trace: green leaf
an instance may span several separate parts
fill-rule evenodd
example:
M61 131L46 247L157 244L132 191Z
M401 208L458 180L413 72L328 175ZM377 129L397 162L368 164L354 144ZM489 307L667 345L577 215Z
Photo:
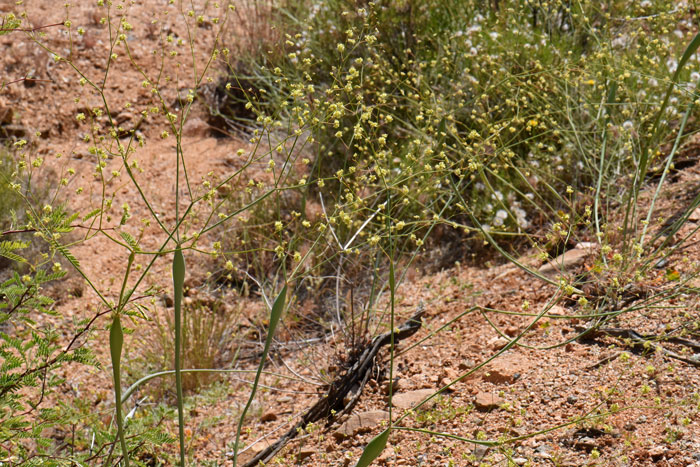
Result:
M86 221L95 216L101 212L101 208L99 208L92 211L86 215L82 218L83 222Z
M16 262L25 262L27 260L13 252L16 250L26 248L30 245L24 242L14 241L2 241L0 244L0 255L9 259Z
M391 429L387 428L368 443L363 452L355 467L368 467L382 452L386 446Z
M125 242L131 247L132 251L137 252L141 251L135 238L127 232L121 231L120 230L120 235Z
M21 20L14 15L13 13L9 13L3 17L2 21L0 24L0 35L8 34L15 29L19 28L21 24Z
M54 241L54 245L57 250L78 270L80 270L80 264L76 258L72 254L65 246L61 245Z

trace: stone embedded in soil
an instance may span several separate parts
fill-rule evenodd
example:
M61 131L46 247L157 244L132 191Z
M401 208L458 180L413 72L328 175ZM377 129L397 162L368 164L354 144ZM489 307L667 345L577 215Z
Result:
M261 421L263 422L267 422L274 421L278 418L276 413L272 411L269 411L264 413L261 417Z
M22 138L26 136L28 132L26 127L22 125L13 124L9 124L4 126L0 129L0 136L12 138Z
M185 136L196 137L206 137L210 129L209 125L203 120L199 118L192 118L187 120L183 126L183 133Z
M501 350L503 348L509 343L509 340L499 336L500 337L495 337L490 340L489 339L488 346L489 348L495 351Z
M307 459L316 453L316 450L308 448L304 448L300 449L296 456L298 462L305 461L303 460Z
M377 410L351 415L338 429L333 435L337 440L341 440L345 438L353 435L357 432L370 430L380 424L381 422L389 419L389 413L385 411Z
M472 453L478 462L482 461L487 454L489 450L489 446L480 445L476 445Z
M700 221L700 207L698 207L691 213L688 219L688 220L692 222L696 222ZM1 109L0 112L1 114Z
M122 125L127 123L131 123L134 121L135 117L133 113L124 111L118 114L115 119L118 125Z
M3 104L3 103L0 99L0 125L4 125L12 123L14 115L14 109L11 107Z
M485 369L486 373L483 374L482 379L495 384L511 384L517 379L526 371L532 367L532 363L523 356L517 354L511 355L506 354L490 363Z
M570 250L569 250L556 258L546 263L539 268L540 273L546 276L555 276L574 268L583 264L586 259L593 251L589 248L583 248L581 249L575 248Z
M475 366L475 362L473 360L467 359L458 364L458 369L462 371L468 370L474 367Z
M432 395L435 391L432 389L422 389L403 393L395 394L392 398L392 406L405 409L413 408L414 407L426 398ZM433 399L431 401L421 407L426 407L435 403Z
M389 381L385 381L382 385L381 389L383 393L388 395L390 392L395 394L396 393L401 389L402 385L402 381L398 378L394 378L394 381L392 385L389 384Z
M474 405L476 409L483 412L487 412L498 408L505 403L504 399L496 395L486 392L481 391L477 394L474 400Z
M658 460L665 455L667 449L663 446L654 446L647 451L647 453L651 458L655 460Z

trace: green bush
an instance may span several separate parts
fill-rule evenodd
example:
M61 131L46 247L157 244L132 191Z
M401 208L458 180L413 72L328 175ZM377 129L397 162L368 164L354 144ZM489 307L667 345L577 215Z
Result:
M272 51L242 58L232 69L248 69L247 75L234 74L230 81L246 82L245 104L259 115L258 125L290 127L312 134L315 146L304 198L321 190L344 221L340 222L339 237L348 238L374 207L394 196L391 221L409 226L399 238L416 240L433 219L471 234L483 227L498 235L520 234L561 222L556 213L561 210L582 214L582 207L593 198L589 189L602 175L606 195L619 200L626 185L617 182L635 172L641 147L658 147L670 139L681 108L689 101L694 84L685 70L667 113L669 124L653 137L649 134L678 55L690 37L675 27L684 14L662 2L641 4L586 2L530 2L526 8L518 2L499 2L499 8L484 8L471 1L432 2L426 1L343 2L288 2L277 26L286 36L262 49ZM630 15L648 16L643 25L655 34L641 35L638 20L625 20ZM605 148L605 161L601 164L601 148ZM239 91L229 101L242 98ZM384 225L376 219L375 230ZM364 232L371 238L372 227Z

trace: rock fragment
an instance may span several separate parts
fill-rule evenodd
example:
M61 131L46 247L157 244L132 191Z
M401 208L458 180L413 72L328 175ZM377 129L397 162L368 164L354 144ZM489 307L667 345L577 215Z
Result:
M504 399L496 395L486 392L480 391L475 397L474 401L474 405L476 409L482 412L488 412L495 409L499 408L505 401Z
M341 440L345 438L353 435L358 432L370 430L380 424L381 422L389 419L389 413L385 411L377 410L351 415L338 429L333 435L337 440Z

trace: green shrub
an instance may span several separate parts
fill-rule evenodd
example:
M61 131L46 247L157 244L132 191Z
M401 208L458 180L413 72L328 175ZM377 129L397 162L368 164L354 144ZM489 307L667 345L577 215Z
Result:
M602 174L605 194L619 199L626 185L617 182L634 173L640 147L658 147L672 137L673 125L666 125L658 135L649 134L677 55L688 40L687 33L674 29L685 13L677 10L665 14L666 3L633 6L621 1L606 6L596 2L539 2L524 8L517 2L501 2L499 9L481 8L474 2L437 2L428 1L374 2L339 1L288 3L278 27L286 36L262 49L274 52L250 56L231 66L233 70L247 69L249 74L230 78L249 84L244 103L258 113L258 125L289 127L310 133L315 144L304 199L323 191L330 209L346 220L340 223L338 236L347 239L375 207L393 195L392 221L410 226L398 238L415 241L433 219L471 234L483 227L499 235L521 234L561 222L556 213L561 210L579 212L592 197L588 190ZM672 121L691 96L690 71L684 71L667 116ZM639 22L623 20L633 14L649 16L643 25L656 33L653 37L640 34ZM384 224L376 219L365 232L368 238ZM605 147L605 161L600 165L601 147ZM465 203L455 202L457 194Z

